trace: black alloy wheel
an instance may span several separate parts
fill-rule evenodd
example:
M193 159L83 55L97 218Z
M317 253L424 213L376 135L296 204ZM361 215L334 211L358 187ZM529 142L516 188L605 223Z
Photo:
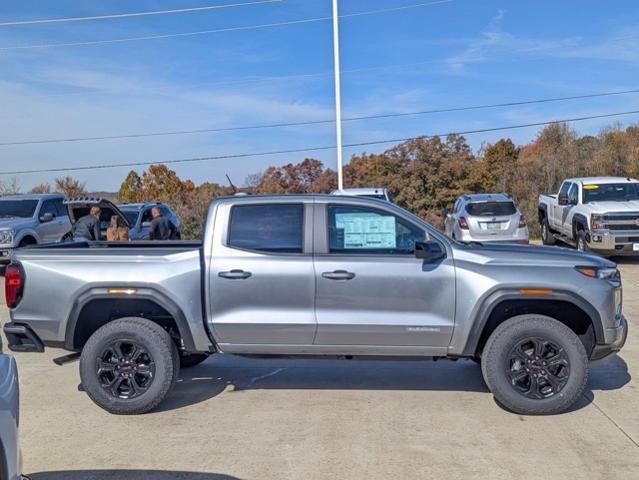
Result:
M508 354L505 367L507 375L513 388L520 394L531 399L544 399L552 397L562 391L568 381L570 373L570 364L568 356L563 348L541 337L529 337L523 339L516 344Z
M132 399L138 397L147 391L152 384L155 377L155 363L151 355L143 346L132 340L124 339L114 341L105 347L96 362L96 372L101 386L111 397L122 399Z

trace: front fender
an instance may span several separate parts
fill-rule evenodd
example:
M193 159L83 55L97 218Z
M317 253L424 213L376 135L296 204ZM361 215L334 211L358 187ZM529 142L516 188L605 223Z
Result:
M462 350L462 356L474 356L479 345L485 327L495 307L501 302L505 300L519 300L562 301L570 303L584 311L590 318L593 325L596 343L600 343L604 341L604 329L601 317L596 308L583 298L574 293L569 291L552 289L552 295L529 295L523 296L519 289L511 288L492 290L481 298L471 317L472 325L464 347Z

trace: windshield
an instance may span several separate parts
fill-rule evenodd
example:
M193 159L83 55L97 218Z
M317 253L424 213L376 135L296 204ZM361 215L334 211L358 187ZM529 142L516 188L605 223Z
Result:
M639 200L639 184L635 183L619 183L617 184L587 184L583 185L583 203L610 201L624 201Z
M27 218L33 217L36 208L38 204L38 200L0 200L0 218L8 218L12 217Z
M381 194L364 194L358 196L369 198L373 198L377 199L386 200L386 199L385 195Z
M124 215L131 226L135 226L139 214L139 210L121 210Z
M482 202L480 203L471 203L466 206L466 211L473 216L502 216L515 214L517 210L513 202Z

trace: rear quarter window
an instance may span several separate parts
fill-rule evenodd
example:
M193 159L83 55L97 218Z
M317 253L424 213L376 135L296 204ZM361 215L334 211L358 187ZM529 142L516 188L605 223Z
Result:
M262 205L244 205L234 206L231 211L227 245L236 248L272 253L303 253L304 204L264 204Z
M482 202L480 203L470 203L465 207L468 213L473 216L502 216L515 214L517 210L513 202Z

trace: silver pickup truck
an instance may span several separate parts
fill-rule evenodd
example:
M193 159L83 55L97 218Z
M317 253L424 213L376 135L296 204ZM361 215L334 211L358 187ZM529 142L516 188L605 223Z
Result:
M623 348L628 328L622 313L621 279L614 263L599 257L560 249L522 245L486 245L456 242L419 218L389 202L359 197L321 196L240 196L216 199L208 210L202 243L175 242L66 244L29 248L16 252L6 272L6 295L12 321L3 327L14 351L40 351L49 346L79 353L82 387L96 404L115 414L135 414L151 410L167 396L182 369L215 354L294 356L469 358L481 363L484 379L498 401L509 410L525 414L548 414L563 411L577 399L587 381L588 361L603 358Z

